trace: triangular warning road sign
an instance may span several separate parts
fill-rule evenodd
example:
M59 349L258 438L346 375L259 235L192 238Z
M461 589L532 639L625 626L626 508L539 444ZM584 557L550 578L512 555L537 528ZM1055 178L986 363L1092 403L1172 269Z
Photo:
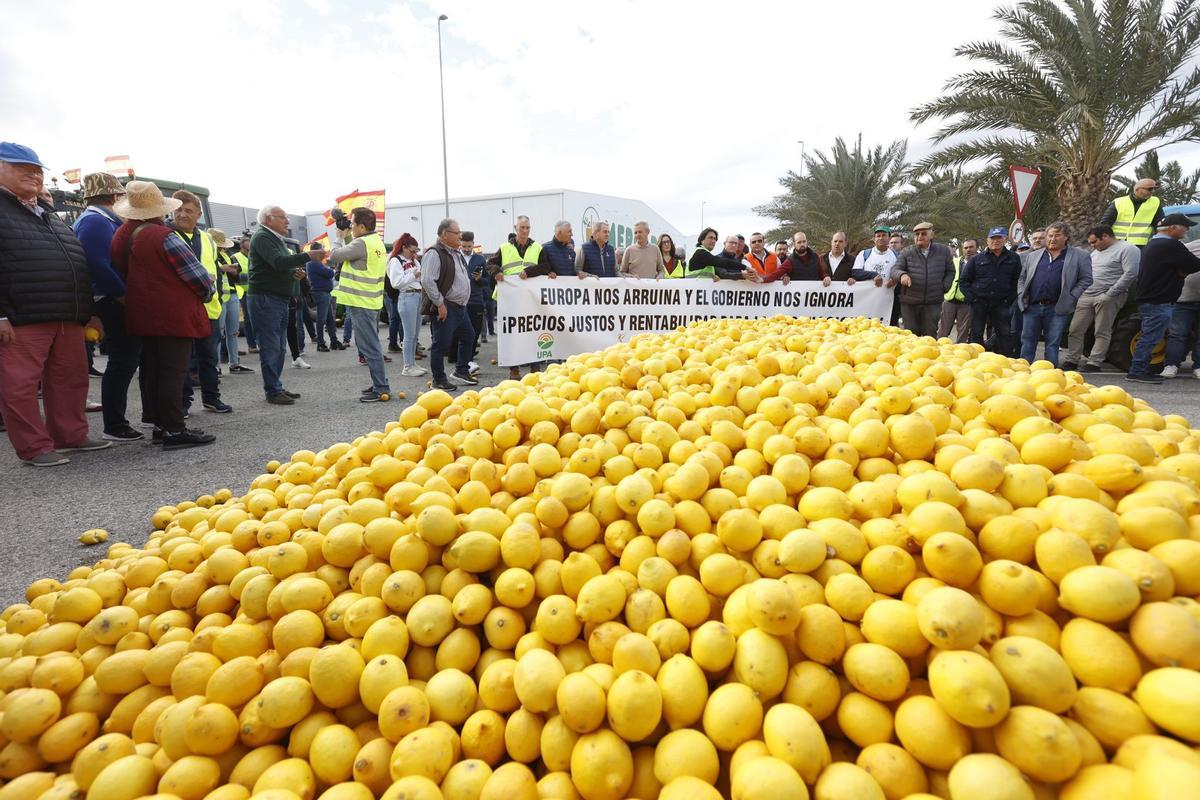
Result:
M1015 211L1018 218L1022 218L1026 206L1040 178L1041 170L1016 166L1010 166L1010 180L1014 202Z

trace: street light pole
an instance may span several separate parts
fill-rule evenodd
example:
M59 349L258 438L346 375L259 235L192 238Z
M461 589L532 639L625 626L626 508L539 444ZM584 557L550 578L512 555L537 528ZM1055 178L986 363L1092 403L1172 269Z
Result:
M704 210L707 200L701 202L700 207L700 227L702 231L704 227Z
M800 177L803 177L805 165L805 144L804 140L797 140L801 148L801 158L799 174Z
M444 81L442 51L441 22L448 20L448 15L442 14L438 17L438 41L439 77L441 104L441 118L443 153L444 198L445 202L445 217L449 218L448 164L447 153L444 90Z

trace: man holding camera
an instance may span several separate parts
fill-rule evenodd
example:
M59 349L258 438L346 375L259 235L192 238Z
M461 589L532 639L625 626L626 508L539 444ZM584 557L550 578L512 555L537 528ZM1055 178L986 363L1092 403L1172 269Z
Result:
M312 253L293 253L284 241L289 229L288 215L280 206L263 207L258 214L259 226L251 238L249 261L248 305L260 348L260 360L265 394L269 404L292 405L301 395L284 390L281 381L284 359L287 351L288 313L289 304L298 291L298 281L306 275L305 267Z
M332 262L341 264L340 273L333 295L336 302L344 306L357 332L355 339L359 354L369 368L373 385L362 392L359 402L368 403L389 400L390 390L385 370L383 353L378 333L379 314L383 306L387 258L388 252L380 235L375 232L376 224L376 213L366 207L356 207L350 213L352 241L348 244L331 250L330 257Z

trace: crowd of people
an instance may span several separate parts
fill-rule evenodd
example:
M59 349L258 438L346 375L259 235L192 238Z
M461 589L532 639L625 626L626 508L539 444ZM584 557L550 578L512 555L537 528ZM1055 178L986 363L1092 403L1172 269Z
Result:
M534 241L528 216L517 217L513 232L489 257L455 218L442 220L427 248L406 232L389 246L378 232L375 212L355 207L337 246L300 249L289 237L289 216L278 205L261 208L254 232L235 241L216 228L201 229L201 199L183 189L166 198L156 184L93 173L82 179L86 208L68 228L44 190L44 166L31 148L3 141L0 145L0 420L21 460L38 467L68 463L68 454L146 438L126 417L128 391L137 375L144 425L164 451L212 444L216 435L187 425L196 386L205 411L224 415L234 410L220 395L221 374L254 374L241 356L256 355L266 403L292 406L301 396L284 387L284 365L305 370L305 332L322 352L346 349L352 340L372 382L358 397L364 403L387 401L391 394L387 353L401 354L404 378L427 374L417 362L427 357L432 386L452 392L478 384L478 346L496 334L496 300L501 282L535 277L660 280L692 278L770 283L873 284L892 293L891 323L923 336L950 337L1033 362L1043 341L1045 360L1065 369L1098 372L1107 355L1117 314L1136 290L1142 330L1126 379L1151 384L1176 375L1190 345L1194 377L1200 378L1200 260L1182 242L1193 222L1183 214L1164 214L1152 180L1141 180L1086 232L1087 248L1073 243L1069 225L1057 221L1016 242L1004 226L992 227L984 238L940 243L930 222L914 224L911 239L883 224L874 227L871 246L851 254L845 232L834 233L824 253L812 248L804 231L770 245L763 233L725 236L705 227L689 251L638 221L632 245L614 250L606 221L592 224L578 247L570 221L558 221L548 242ZM90 438L86 414L90 348L101 339L108 359L101 381L102 439ZM1151 374L1150 354L1169 330L1163 375ZM418 343L425 318L432 329L428 353ZM544 367L535 363L510 367L511 378ZM378 328L386 317L386 352ZM1068 352L1059 360L1065 332Z

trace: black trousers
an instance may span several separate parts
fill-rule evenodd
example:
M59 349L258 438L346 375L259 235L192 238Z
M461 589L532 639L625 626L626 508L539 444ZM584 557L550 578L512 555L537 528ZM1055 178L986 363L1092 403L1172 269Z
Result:
M992 333L990 350L1006 355L1011 351L1013 334L1010 328L1012 304L998 301L977 301L972 304L971 328L969 342L988 346L985 329L990 327Z
M179 433L185 428L180 398L180 387L188 376L189 363L194 339L180 337L143 337L142 346L141 374L144 382L143 399L148 405L146 417L158 427L168 433Z

